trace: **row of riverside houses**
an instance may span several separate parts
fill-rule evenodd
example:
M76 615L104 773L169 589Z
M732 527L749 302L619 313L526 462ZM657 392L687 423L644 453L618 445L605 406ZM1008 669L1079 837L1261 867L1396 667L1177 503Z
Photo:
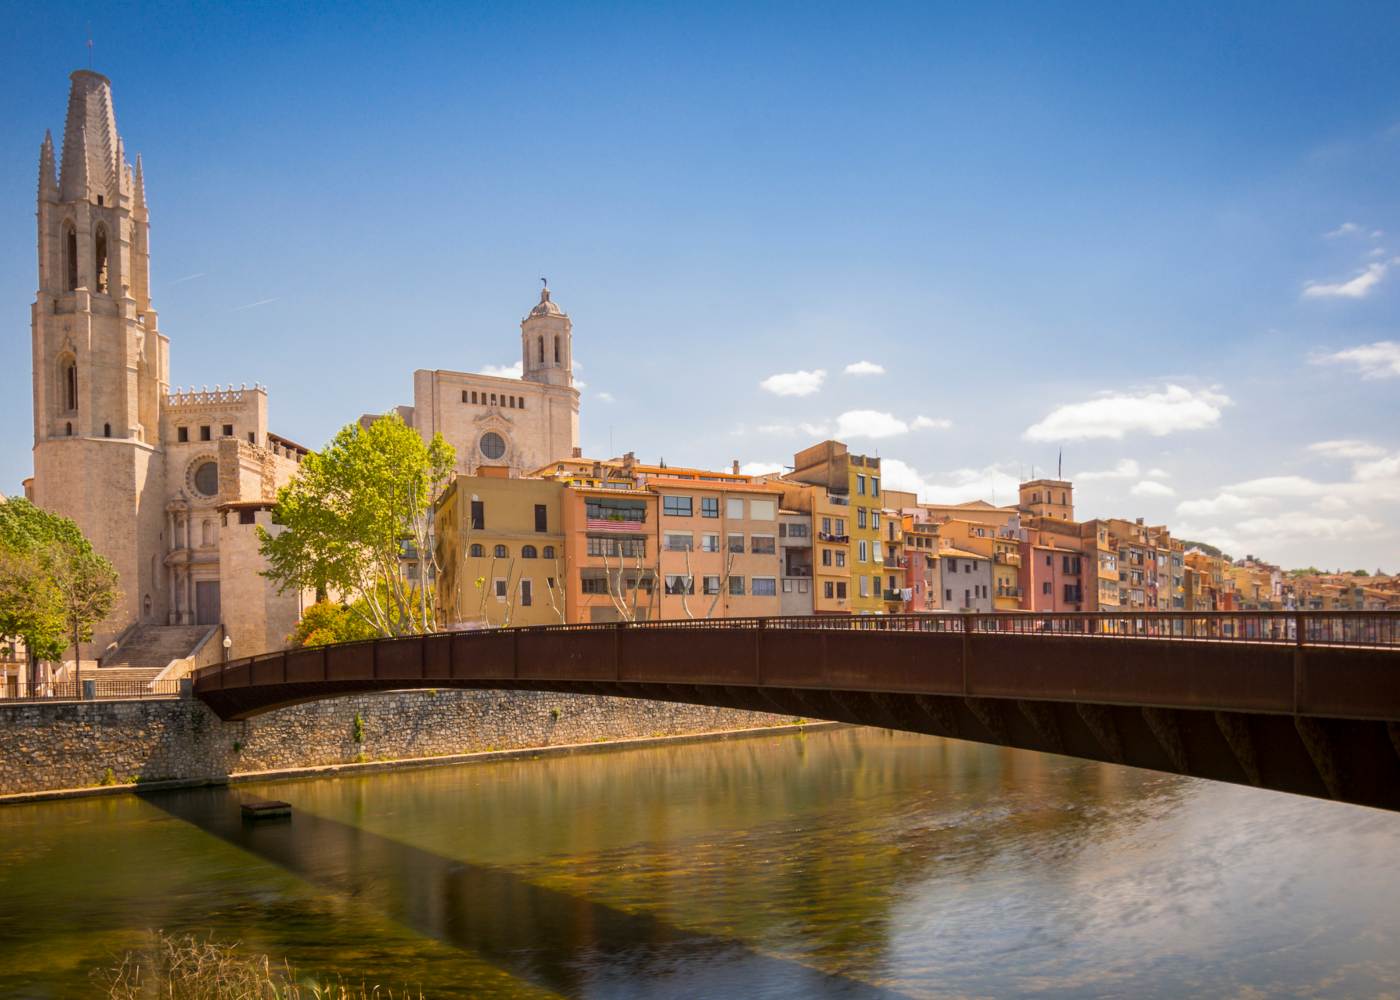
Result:
M1163 611L1400 608L1400 578L1371 577L1365 582L1293 577L1252 557L1237 562L1173 538L1168 528L1118 518L1075 521L1071 481L1038 479L1021 484L1019 504L1002 507L979 501L950 505L920 503L913 494L883 487L879 457L852 454L841 442L825 441L795 454L791 472L764 476L676 467L638 463L632 454L606 462L574 456L513 479L507 469L487 466L454 480L437 507L438 601L449 628L746 616L984 611Z

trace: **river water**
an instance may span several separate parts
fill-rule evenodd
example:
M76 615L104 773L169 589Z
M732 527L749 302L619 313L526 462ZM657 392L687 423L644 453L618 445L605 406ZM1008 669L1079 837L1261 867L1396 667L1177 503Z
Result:
M0 998L90 996L89 970L141 941L146 929L206 932L311 970L422 989L426 997L1112 997L1400 995L1400 815L1076 760L879 730L839 729L762 738L303 781L0 808ZM281 797L295 806L292 821L243 825L238 801Z

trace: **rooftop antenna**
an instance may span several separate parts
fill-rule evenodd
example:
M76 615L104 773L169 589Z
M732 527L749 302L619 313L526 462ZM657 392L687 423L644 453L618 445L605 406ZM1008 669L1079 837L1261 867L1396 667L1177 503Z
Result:
M86 41L86 46L88 50L89 68L90 72L93 68L93 55L94 41L92 35L91 23L89 21L88 26L88 37Z
M1057 480L1063 480L1062 470L1063 458L1063 450L1061 446L1059 453L1057 468Z

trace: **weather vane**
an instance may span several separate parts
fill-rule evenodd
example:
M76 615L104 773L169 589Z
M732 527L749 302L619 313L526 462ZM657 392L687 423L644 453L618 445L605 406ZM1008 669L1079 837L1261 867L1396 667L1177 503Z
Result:
M547 288L547 278L543 277L541 277L541 281L544 288Z

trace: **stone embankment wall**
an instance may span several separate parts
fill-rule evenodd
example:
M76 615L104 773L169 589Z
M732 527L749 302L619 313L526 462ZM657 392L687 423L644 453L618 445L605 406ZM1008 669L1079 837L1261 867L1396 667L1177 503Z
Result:
M120 702L0 704L0 795L139 781L193 780L218 781L241 773L652 737L689 735L793 723L788 716L621 698L529 692L439 690L387 693L339 698L279 709L243 722L223 722L196 699Z

